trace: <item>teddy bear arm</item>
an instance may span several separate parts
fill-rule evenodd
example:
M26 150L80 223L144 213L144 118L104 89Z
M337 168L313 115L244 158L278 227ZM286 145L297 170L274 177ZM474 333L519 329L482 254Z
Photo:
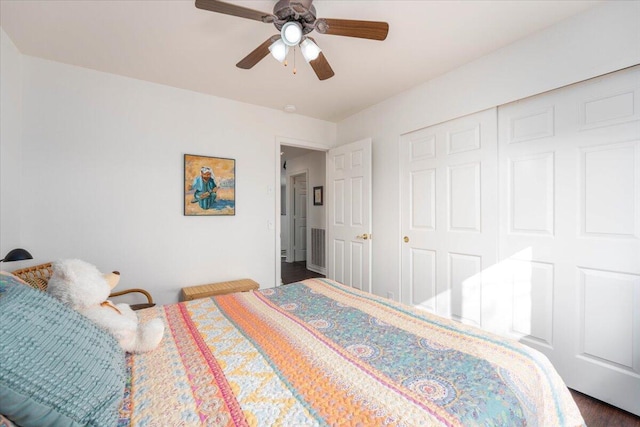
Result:
M125 350L129 347L128 342L135 342L137 327L137 323L129 318L121 315L111 308L107 307L93 307L80 312L87 317L100 327L113 335Z
M135 348L129 351L133 353L142 353L150 351L156 348L159 344L164 334L164 323L159 318L155 318L144 324L139 324L136 340Z

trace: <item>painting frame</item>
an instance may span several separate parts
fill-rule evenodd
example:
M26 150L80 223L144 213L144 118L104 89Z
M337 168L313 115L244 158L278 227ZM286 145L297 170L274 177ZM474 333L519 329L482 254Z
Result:
M184 184L183 216L236 216L236 192L235 188L236 170L236 159L220 157L191 154L184 154L184 166L183 170Z
M323 204L323 186L316 186L314 187L313 188L313 202L314 206L322 206Z

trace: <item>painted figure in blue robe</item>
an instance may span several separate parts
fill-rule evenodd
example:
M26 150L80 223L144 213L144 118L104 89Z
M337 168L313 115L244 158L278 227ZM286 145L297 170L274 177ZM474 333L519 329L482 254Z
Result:
M201 208L206 210L213 208L217 197L218 186L216 184L211 167L201 167L200 176L196 177L191 187L195 190L194 199L190 202L194 203L198 203Z

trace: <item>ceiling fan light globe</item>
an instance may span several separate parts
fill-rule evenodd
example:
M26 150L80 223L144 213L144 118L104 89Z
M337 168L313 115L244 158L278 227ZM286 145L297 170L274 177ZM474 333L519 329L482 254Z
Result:
M315 60L319 55L321 51L317 44L316 44L311 40L307 38L301 42L300 47L304 58L308 62Z
M282 40L283 39L279 39L268 47L271 54L274 58L280 62L282 62L285 60L288 53L289 46L286 45Z
M299 44L302 37L302 27L298 22L292 21L284 24L281 30L281 38L284 43L288 46L295 46Z

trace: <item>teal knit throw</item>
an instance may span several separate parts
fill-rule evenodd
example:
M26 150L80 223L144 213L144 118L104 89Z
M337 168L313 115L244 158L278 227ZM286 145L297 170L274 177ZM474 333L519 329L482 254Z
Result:
M4 287L0 297L0 413L21 426L114 426L117 422L119 405L123 397L125 378L125 356L117 341L108 333L100 329L88 319L44 293L24 285Z

